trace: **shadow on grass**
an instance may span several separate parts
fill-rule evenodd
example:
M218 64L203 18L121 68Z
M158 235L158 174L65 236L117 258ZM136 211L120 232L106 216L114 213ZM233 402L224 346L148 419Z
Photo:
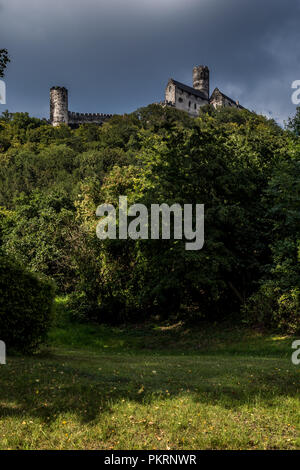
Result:
M177 397L189 395L193 401L203 404L219 405L226 409L237 409L245 404L258 402L266 407L272 407L277 399L299 396L298 370L285 359L208 356L127 356L123 354L99 355L91 353L57 350L54 354L27 358L10 358L6 366L1 367L0 384L0 417L16 417L22 419L26 416L36 417L48 425L64 413L74 413L82 423L89 423L104 413L110 413L113 407L124 400L139 404L151 404L158 400L171 400Z

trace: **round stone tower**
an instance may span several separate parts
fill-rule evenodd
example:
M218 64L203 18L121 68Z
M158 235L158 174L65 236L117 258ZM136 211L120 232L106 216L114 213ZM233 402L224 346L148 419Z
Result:
M68 124L68 91L66 88L57 86L50 89L50 120L53 126L57 126L63 123Z
M208 101L209 99L209 70L207 66L203 66L201 65L193 68L193 87L198 90L202 92L205 96Z

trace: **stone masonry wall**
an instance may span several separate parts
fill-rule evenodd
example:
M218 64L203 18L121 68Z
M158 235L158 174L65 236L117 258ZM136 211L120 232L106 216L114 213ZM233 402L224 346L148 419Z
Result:
M68 90L63 87L52 87L50 90L50 120L53 126L56 126L62 123L68 124Z
M201 98L190 93L184 91L180 89L176 88L176 98L175 105L177 109L182 110L187 112L192 116L198 116L200 107L208 103L208 101L204 100Z
M68 115L68 123L70 126L74 126L87 123L92 123L101 124L109 119L113 116L113 114L95 113L83 113L69 112Z

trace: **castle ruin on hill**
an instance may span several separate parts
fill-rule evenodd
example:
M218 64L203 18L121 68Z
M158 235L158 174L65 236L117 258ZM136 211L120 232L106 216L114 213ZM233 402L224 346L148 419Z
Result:
M72 127L76 127L81 124L88 123L93 123L102 124L113 116L113 114L93 113L78 113L69 111L68 106L68 90L64 87L55 86L50 89L50 122L53 126L57 126L64 123Z
M165 99L160 103L164 106L170 106L183 111L194 117L198 116L200 107L209 104L215 108L222 107L233 107L241 109L243 108L238 102L223 94L217 87L210 96L210 75L208 67L200 65L193 68L193 87L189 86L170 78L165 89ZM64 123L72 127L76 127L85 123L95 123L100 125L112 117L114 114L94 113L78 113L69 111L68 104L68 90L63 87L55 86L50 89L50 121L53 126L57 126Z

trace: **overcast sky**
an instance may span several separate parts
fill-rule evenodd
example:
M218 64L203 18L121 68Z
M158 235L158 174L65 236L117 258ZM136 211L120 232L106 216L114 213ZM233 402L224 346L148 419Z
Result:
M38 117L49 117L49 88L55 84L69 88L69 107L70 111L121 113L133 111L137 108L163 99L165 86L170 77L192 86L192 67L201 64L208 65L211 73L211 92L216 87L246 107L271 116L281 122L296 111L291 101L291 82L300 79L300 0L58 0L0 0L0 48L8 48L12 61L6 73L7 105L0 105L0 111L7 108L11 111L26 111Z

